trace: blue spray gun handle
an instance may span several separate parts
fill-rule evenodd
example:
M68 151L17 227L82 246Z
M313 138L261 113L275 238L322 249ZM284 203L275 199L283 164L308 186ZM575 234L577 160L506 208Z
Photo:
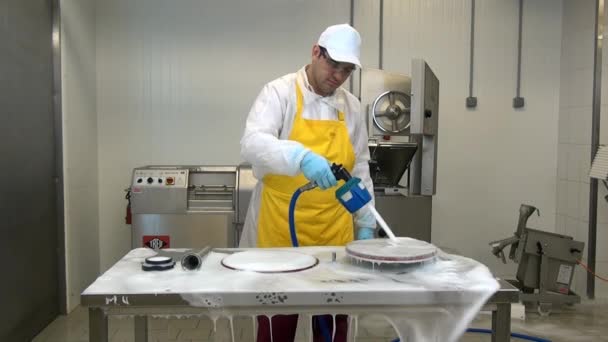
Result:
M365 187L360 179L356 177L352 177L352 178L339 188L336 191L335 195L339 202L351 213L355 213L364 206L371 201L371 196L369 192Z
M344 180L346 183L337 189L335 195L338 200L350 213L354 213L371 201L371 195L365 187L360 179L356 177L352 177L350 174L342 165L333 163L331 167L332 172L337 180Z
M337 189L335 193L337 199L350 213L354 213L371 201L371 196L359 178L350 176L352 175L340 164L332 163L331 170L337 180L344 180L346 183ZM311 190L317 187L316 182L310 182L299 188L300 192Z

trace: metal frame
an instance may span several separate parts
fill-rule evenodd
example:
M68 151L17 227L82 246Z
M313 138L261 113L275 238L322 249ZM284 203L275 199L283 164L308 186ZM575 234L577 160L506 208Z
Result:
M209 313L209 308L199 308L190 306L187 302L178 295L174 294L167 295L160 294L156 295L129 295L128 301L130 305L121 306L119 302L108 304L104 295L82 296L82 306L89 306L89 342L105 342L109 341L108 332L108 317L113 315L120 316L135 316L134 337L136 342L148 341L148 324L147 317L155 315L173 315L197 317L202 317ZM500 288L486 303L482 310L487 311L492 311L492 342L510 342L511 326L511 304L519 301L519 290L509 283L503 280L499 280ZM275 313L279 314L300 313L302 308L292 307L280 307L265 306L261 307L221 307L223 313L238 312L240 316L254 316L262 312L269 314ZM368 314L394 312L404 312L403 308L380 306L345 306L337 307L333 306L331 311L340 314ZM307 311L325 312L326 307L306 307ZM424 307L412 307L411 310L421 311L429 309ZM122 297L117 293L118 298Z
M599 147L600 119L601 97L602 67L602 39L604 31L603 19L605 8L604 0L596 0L594 48L594 71L593 82L592 115L591 150L591 160L593 160ZM597 210L598 180L590 177L589 210L588 243L588 265L591 270L595 272L596 258L597 220ZM595 295L595 278L591 273L587 273L587 295L590 299L594 299Z
M51 0L52 26L52 52L53 74L53 107L54 123L55 145L55 172L54 179L56 186L56 198L57 234L58 250L57 254L58 264L58 283L59 312L63 314L68 314L67 301L66 264L66 260L64 204L64 186L63 163L63 133L62 92L61 75L62 71L61 64L61 13L60 0Z

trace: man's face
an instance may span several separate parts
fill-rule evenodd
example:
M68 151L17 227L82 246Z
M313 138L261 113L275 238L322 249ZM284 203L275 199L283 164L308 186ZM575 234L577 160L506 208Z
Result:
M345 82L355 68L355 65L351 63L339 62L332 60L325 49L317 45L313 47L312 61L310 69L310 77L309 82L311 85L319 95L326 96L331 94Z

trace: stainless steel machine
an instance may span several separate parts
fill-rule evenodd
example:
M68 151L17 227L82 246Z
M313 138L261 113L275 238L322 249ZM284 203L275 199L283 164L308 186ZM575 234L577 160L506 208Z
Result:
M130 196L132 216L132 247L169 248L200 248L204 246L221 247L235 247L238 242L238 236L240 228L244 222L247 209L255 181L249 166L147 166L134 169L130 189Z
M569 236L527 228L527 220L538 209L529 205L521 204L517 230L512 237L489 243L492 247L492 253L506 262L503 249L510 245L509 258L519 264L515 280L508 280L522 291L520 298L528 310L536 308L541 315L548 315L553 308L563 304L580 303L580 297L570 289L576 264L582 257L584 242L577 241Z
M420 59L412 59L411 76L387 72L383 70L365 68L361 70L361 104L368 114L368 126L370 158L370 171L374 185L376 208L397 236L405 236L431 242L432 197L436 192L436 179L438 132L439 81L426 62ZM381 229L380 236L386 236Z

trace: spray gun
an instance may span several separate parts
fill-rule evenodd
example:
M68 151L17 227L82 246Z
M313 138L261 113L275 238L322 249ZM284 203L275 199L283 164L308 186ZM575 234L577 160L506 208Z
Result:
M331 170L337 180L344 180L346 183L338 188L335 193L338 200L350 213L354 213L371 201L371 196L369 192L365 187L360 179L356 177L352 177L348 171L340 164L331 163ZM300 192L304 192L316 188L317 186L316 182L312 181L299 188Z
M359 178L351 176L349 172L340 164L331 164L331 170L337 180L343 180L346 182L336 190L335 195L338 200L350 213L354 213L371 201L371 195ZM297 189L290 200L288 215L288 219L292 246L299 247L296 231L295 222L295 206L298 198L303 192L311 190L317 187L316 182L312 181Z

